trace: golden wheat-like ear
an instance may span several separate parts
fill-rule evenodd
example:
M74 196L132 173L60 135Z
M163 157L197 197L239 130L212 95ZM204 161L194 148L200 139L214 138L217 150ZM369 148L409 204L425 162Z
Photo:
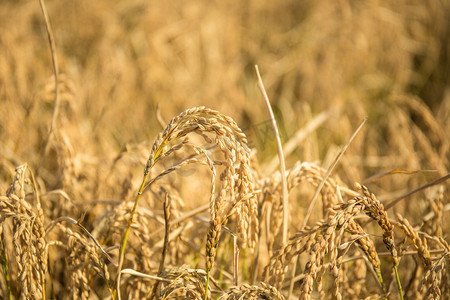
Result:
M62 246L66 249L66 262L69 270L64 275L68 282L67 288L70 292L73 299L89 299L90 295L91 295L93 282L96 277L100 277L102 281L111 284L110 280L111 278L108 266L104 259L104 257L98 253L98 247L88 237L70 229L68 226L58 223L56 225L64 235L65 242Z
M403 232L407 238L413 245L417 253L425 268L425 274L419 286L419 290L423 290L424 286L426 289L425 294L428 299L439 299L443 296L442 291L448 291L449 285L448 280L442 280L447 276L444 271L445 269L445 265L449 263L450 248L447 242L441 237L436 237L430 236L424 232L420 232L410 225L409 221L400 214L398 213L396 218L400 221L396 224ZM443 250L441 256L436 260L432 260L427 240L428 239L442 247ZM423 236L421 238L419 234Z
M25 299L45 299L48 250L47 246L43 212L40 203L36 189L34 197L37 203L34 206L26 200L26 189L35 178L31 175L32 178L27 176L28 166L25 164L16 168L16 173L12 184L7 191L6 197L0 197L0 225L2 225L6 219L11 219L12 223L12 227L14 255L14 260L17 266L17 280L20 284L20 298Z
M333 295L339 299L343 299L339 287L340 270L343 259L342 249L349 248L349 242L344 240L346 231L356 236L351 243L355 242L363 251L375 272L380 285L381 295L386 293L381 275L379 258L376 254L376 250L361 226L356 223L354 219L359 213L364 213L376 221L383 231L383 241L390 253L394 263L394 270L397 275L398 257L393 235L393 227L387 216L382 204L363 186L358 185L364 194L345 202L335 204L330 210L327 221L320 221L313 227L306 227L290 238L287 244L282 246L271 259L265 270L265 280L276 287L280 287L289 264L292 258L303 253L308 253L308 259L303 272L301 288L301 299L310 299L315 284L319 292L322 292L322 277L326 265L330 270L331 274L334 278ZM399 293L402 294L401 286L397 276ZM327 254L330 260L329 265L324 262Z
M123 264L125 247L139 198L145 188L183 166L192 163L202 163L208 165L212 172L211 186L211 193L209 202L210 210L210 228L207 235L206 252L206 268L208 275L214 263L217 245L222 228L231 214L236 212L240 232L244 241L249 245L251 250L255 248L258 231L258 218L257 201L254 191L252 175L250 167L250 152L246 136L237 125L233 119L216 111L203 107L197 107L186 110L172 119L166 127L164 131L159 134L152 147L144 172L144 178L130 214L119 261L118 288L120 287L120 270ZM194 154L166 169L146 182L151 171L157 162L169 156L184 147L189 147L193 150ZM208 143L213 144L219 151L221 157L217 157L208 149L194 145L187 139L188 134L199 134ZM216 195L216 168L217 164L224 168L219 177L221 184Z
M250 152L246 136L231 118L216 111L203 107L197 107L186 110L171 120L163 132L159 134L153 145L146 168L151 170L155 163L185 145L177 144L174 148L168 145L192 133L197 133L216 146L220 151L223 157L224 171L220 174L221 186L216 196L215 194L214 181L216 160L208 150L199 147L193 146L194 151L198 154L204 156L213 173L210 203L210 228L207 240L207 269L211 269L214 261L218 239L223 225L232 211L236 212L239 222L239 227L243 240L247 242L252 250L255 246L258 228L258 221L257 202L254 192L252 174L250 168Z

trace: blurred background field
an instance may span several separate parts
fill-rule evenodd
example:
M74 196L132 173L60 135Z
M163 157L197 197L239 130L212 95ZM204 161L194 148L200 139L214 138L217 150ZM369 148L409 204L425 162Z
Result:
M368 120L331 175L343 186L353 187L354 182L362 182L374 175L393 170L420 171L412 174L392 174L366 183L381 201L389 201L450 172L450 0L349 1L308 0L300 1L163 1L47 0L46 4L53 29L60 72L60 91L61 105L49 151L41 161L50 128L54 105L53 72L45 25L38 1L15 1L1 0L0 5L0 194L5 195L18 166L26 162L37 174L40 193L61 190L43 202L49 220L64 214L78 219L88 208L93 210L86 222L101 216L104 208L92 203L99 200L133 201L153 140L171 118L187 108L203 105L232 117L248 136L251 147L256 151L255 166L262 175L270 175L270 162L277 156L269 119L258 88L254 65L258 65L273 107L284 144L315 121L317 126L310 130L287 157L287 169L297 160L313 162L326 169L363 118L367 116ZM412 220L430 212L429 199L440 193L444 193L443 204L448 204L448 182L410 196L394 208ZM186 210L207 203L209 189L188 169L182 175L193 181L185 188L198 198L184 194ZM301 200L293 200L292 229L298 228L313 190ZM443 221L444 236L448 236L450 222ZM68 199L70 204L58 205Z

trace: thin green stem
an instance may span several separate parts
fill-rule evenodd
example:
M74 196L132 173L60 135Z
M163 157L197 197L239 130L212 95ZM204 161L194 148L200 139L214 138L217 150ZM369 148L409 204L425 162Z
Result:
M208 291L209 285L210 275L210 271L209 269L205 270L207 271L207 276L205 290L205 300L209 299L208 298Z
M376 274L379 282L381 286L382 290L383 293L386 294L385 290L384 283L381 272L377 271Z
M124 236L121 248L119 259L116 281L116 287L112 293L112 300L115 300L117 294L119 300L120 300L120 287L121 271L123 266L126 246L134 216L137 208L137 205L142 194L145 189L158 179L158 177L153 178L147 186L146 183L152 168L159 159L160 159L163 152L164 146L171 142L168 140L164 140L161 144L155 151L153 156L148 160L144 170L144 176L132 208L130 216Z
M400 299L402 300L404 299L403 294L402 288L400 280L398 270L397 265L394 261L394 270L397 283L400 296Z
M112 298L114 300L115 298L116 293L118 292L120 288L120 284L121 270L123 265L125 253L126 246L131 227L132 221L133 223L133 219L137 206L138 202L143 191L148 177L150 172L151 167L146 167L144 174L143 180L142 182L134 203L127 226L124 236L121 248L121 250L119 258L119 263L117 273L117 277L116 288L113 293ZM120 300L120 295L119 298Z

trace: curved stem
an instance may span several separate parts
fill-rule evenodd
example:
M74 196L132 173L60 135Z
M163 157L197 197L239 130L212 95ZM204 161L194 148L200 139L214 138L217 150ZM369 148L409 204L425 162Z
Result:
M119 294L118 299L120 299L120 284L121 270L123 265L125 253L126 246L131 227L134 215L135 214L138 202L143 191L148 177L150 172L150 167L146 167L144 174L144 177L137 195L130 216L124 236L121 248L119 259L119 263L117 272L117 276L116 289L113 293L112 298L114 300L117 292L118 296Z
M287 181L286 172L285 160L283 152L283 149L279 132L275 117L274 116L266 90L265 90L263 82L257 65L255 65L255 69L257 74L258 80L258 86L262 94L269 114L277 148L278 155L280 167L280 172L282 180L282 190L283 212L283 220L282 243L286 244L288 237L289 231L288 233L289 206Z
M209 285L210 275L210 271L211 270L207 269L207 276L205 290L205 300L209 299L208 298L208 291Z
M402 288L400 280L398 270L397 265L394 261L394 270L397 283L400 296L400 299L402 300L404 299L403 294Z
M47 139L45 143L44 150L42 154L40 159L39 164L36 170L36 176L38 176L41 167L50 147L51 138L55 136L57 118L59 114L60 105L59 88L59 80L58 76L59 72L58 67L58 63L56 53L56 48L55 41L53 35L53 31L51 27L49 18L45 4L43 0L39 0L40 5L44 18L50 48L51 54L54 77L55 90L54 97L54 107L50 129Z

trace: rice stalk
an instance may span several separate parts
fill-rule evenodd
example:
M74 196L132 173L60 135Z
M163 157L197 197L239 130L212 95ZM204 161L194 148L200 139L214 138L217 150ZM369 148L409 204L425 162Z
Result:
M225 161L225 169L220 177L222 184L217 196L214 195L214 183L211 188L210 209L211 219L206 248L207 262L206 268L208 276L213 265L216 249L222 226L226 221L230 212L236 209L241 233L244 241L248 242L250 248L254 249L257 233L257 216L249 217L249 211L255 212L256 200L253 191L253 184L249 161L249 150L246 137L232 119L215 111L202 107L196 107L185 111L171 120L165 129L155 140L144 171L144 177L133 205L127 227L125 231L120 254L117 278L117 290L120 290L120 271L123 265L126 246L132 223L139 199L145 189L162 177L172 172L185 164L198 161L195 157L183 161L167 169L147 182L151 170L158 161L168 156L185 145L185 141L173 147L169 147L169 144L182 138L191 133L198 132L204 137L211 133L214 137L213 143L220 149ZM208 151L193 147L196 152L204 155L213 173L213 181L215 176L214 162L209 157ZM251 234L250 240L246 240L249 233Z

